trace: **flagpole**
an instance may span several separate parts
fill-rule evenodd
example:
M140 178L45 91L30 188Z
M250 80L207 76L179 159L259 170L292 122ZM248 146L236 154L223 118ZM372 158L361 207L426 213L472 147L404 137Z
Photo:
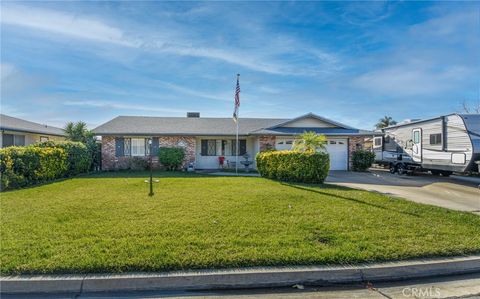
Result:
M236 175L238 175L238 158L239 140L239 106L237 109L237 115L236 120L237 118L236 125L236 153L235 157L236 157L235 167ZM239 82L239 78L240 74L237 74L237 82Z

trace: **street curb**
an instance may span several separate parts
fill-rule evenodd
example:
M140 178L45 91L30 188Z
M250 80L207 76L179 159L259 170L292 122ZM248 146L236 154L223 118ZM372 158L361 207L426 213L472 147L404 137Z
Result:
M297 284L323 286L325 285L399 280L471 273L480 273L480 256L469 256L448 258L415 260L374 264L367 264L351 266L291 267L243 268L239 269L152 273L108 274L62 275L27 275L0 277L0 293L4 294L53 293L83 293L117 291L201 290L214 289L275 287L290 286Z

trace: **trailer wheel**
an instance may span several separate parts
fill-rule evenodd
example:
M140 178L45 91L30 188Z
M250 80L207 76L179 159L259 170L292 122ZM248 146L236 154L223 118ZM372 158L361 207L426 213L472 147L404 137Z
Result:
M452 173L452 171L441 171L441 175L445 177L449 177Z
M389 171L391 174L395 174L397 172L397 168L395 164L391 163L390 166Z
M405 175L407 172L407 170L404 164L403 163L399 163L397 166L397 171L399 175Z

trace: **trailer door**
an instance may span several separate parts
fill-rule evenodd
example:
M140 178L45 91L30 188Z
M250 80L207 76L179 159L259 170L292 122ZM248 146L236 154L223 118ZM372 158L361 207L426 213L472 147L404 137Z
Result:
M412 130L412 139L413 143L412 150L412 158L414 162L418 162L421 163L422 161L422 130L419 128L417 128Z

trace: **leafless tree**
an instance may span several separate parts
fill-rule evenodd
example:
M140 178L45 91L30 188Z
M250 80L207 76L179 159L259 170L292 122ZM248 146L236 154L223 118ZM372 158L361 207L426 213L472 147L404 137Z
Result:
M473 113L480 114L480 101L479 101L475 104L471 106L465 101L463 101L462 105L462 109L464 113Z

